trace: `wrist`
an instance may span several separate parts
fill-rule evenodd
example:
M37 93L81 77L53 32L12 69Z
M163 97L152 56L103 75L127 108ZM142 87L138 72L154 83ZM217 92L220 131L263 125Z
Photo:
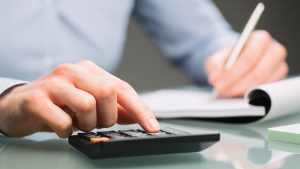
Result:
M0 136L6 136L8 135L4 132L3 131L3 126L2 128L3 122L3 111L4 113L5 109L3 109L3 101L4 97L8 95L8 93L9 93L14 89L20 86L22 86L26 84L27 83L19 83L21 84L17 84L10 87L5 90L1 93L0 94Z

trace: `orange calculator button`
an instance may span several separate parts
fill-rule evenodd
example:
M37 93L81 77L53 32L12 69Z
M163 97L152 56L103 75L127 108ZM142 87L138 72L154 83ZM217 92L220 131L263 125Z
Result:
M90 138L90 142L94 143L101 142L105 142L109 140L109 138L105 137L96 137L94 138Z

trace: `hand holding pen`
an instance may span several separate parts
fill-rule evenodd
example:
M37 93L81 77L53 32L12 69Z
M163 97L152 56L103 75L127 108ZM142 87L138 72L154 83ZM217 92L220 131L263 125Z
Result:
M219 97L238 97L243 96L246 91L250 88L260 84L276 81L285 78L288 73L288 66L286 62L287 51L284 46L272 38L272 37L268 32L261 30L257 31L253 31L264 9L264 4L259 3L251 16L235 46L230 45L216 52L207 60L205 65L209 82L214 88L214 92Z

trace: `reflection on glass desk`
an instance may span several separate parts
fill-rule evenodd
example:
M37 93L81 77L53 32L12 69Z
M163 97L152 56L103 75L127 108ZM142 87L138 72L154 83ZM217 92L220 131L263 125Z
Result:
M121 168L170 168L174 169L189 168L203 168L208 169L212 168L221 169L258 169L262 168L273 169L281 169L299 168L300 155L297 154L300 152L300 145L296 145L277 142L268 142L266 135L268 127L295 123L300 122L300 115L297 115L261 124L250 124L242 125L207 122L196 120L166 120L160 121L161 125L191 130L197 130L201 129L217 131L221 132L221 141L202 152L196 153L177 154L120 158L91 160L69 145L66 139L58 139L56 135L51 133L38 133L31 136L20 139L0 138L0 169L16 169L20 168L25 169L51 169L72 169ZM114 129L131 129L137 125L129 126L115 126Z

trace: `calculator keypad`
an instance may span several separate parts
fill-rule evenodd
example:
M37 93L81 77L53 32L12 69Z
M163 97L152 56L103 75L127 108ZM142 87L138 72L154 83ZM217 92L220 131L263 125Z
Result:
M142 132L138 130L119 130L120 133L127 135L130 137L148 137L149 135L149 134Z
M122 139L128 137L128 136L116 131L107 131L103 132L97 132L98 135L100 135L108 137L112 139Z
M190 134L190 133L176 129L169 127L165 127L163 131L168 133L171 134L177 135Z
M83 138L90 139L91 138L98 137L98 135L93 132L89 132L85 133L78 133L78 137L79 136Z
M162 136L175 135L173 134L162 131L160 131L156 133L149 133L149 135L154 136Z
M93 132L82 133L78 133L78 136L89 140L89 141L94 143L99 142L105 142L110 140L111 139L117 139L136 138L143 138L159 136L159 137L164 136L181 135L185 134L190 134L190 133L182 131L168 127L169 128L165 128L156 133L148 133L144 131L139 129L137 130L129 130L109 131L104 131L95 133Z

